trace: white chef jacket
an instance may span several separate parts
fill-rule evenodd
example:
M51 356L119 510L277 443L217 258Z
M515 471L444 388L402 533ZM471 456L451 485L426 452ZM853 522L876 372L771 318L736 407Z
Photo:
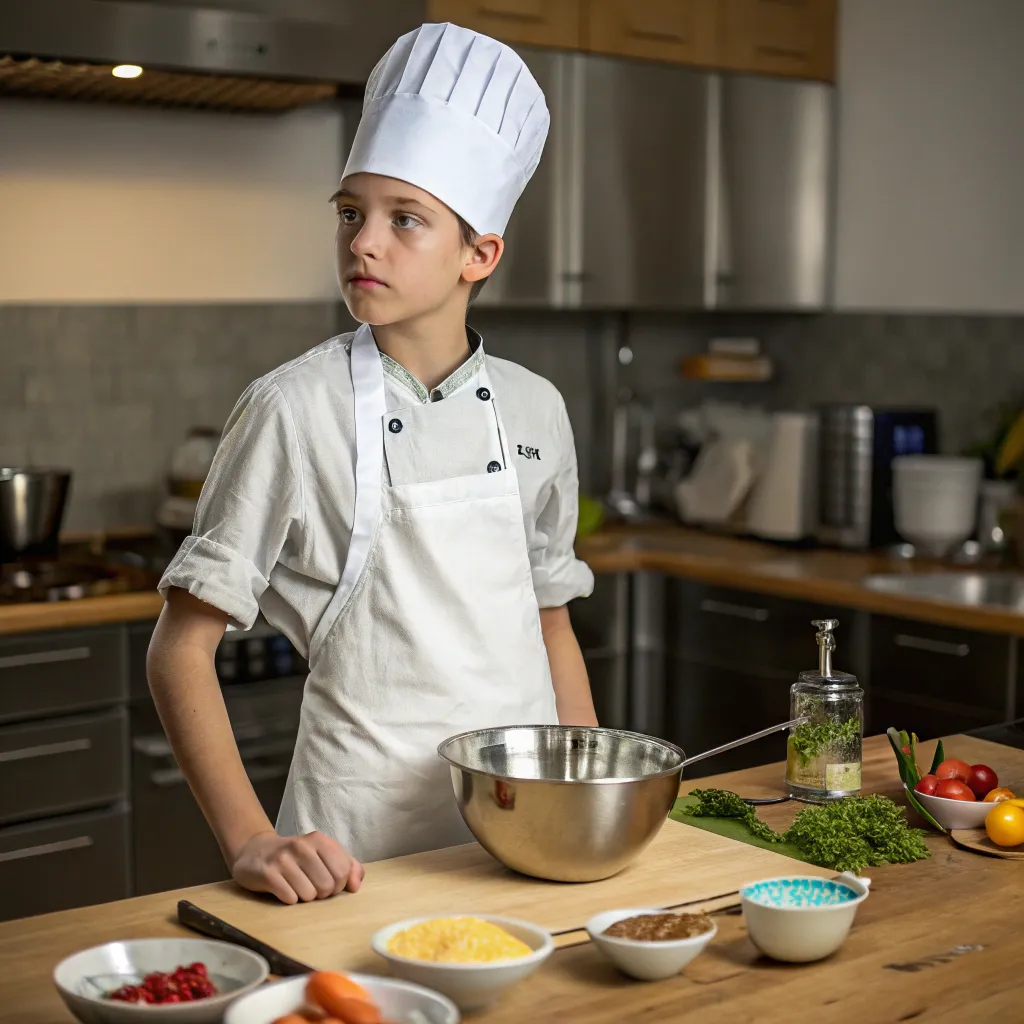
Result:
M249 629L260 611L307 656L310 640L339 583L350 541L355 505L355 425L350 361L351 333L332 338L258 380L247 388L230 416L198 504L193 532L183 543L158 584L161 594L176 586L227 613L230 627ZM432 392L396 362L382 354L388 412L448 397L475 384L484 361L501 405L511 457L515 460L534 588L540 607L557 607L593 591L593 573L573 553L578 510L578 473L572 432L562 397L550 382L514 363L486 355L479 335L470 329L471 357ZM418 452L420 479L445 478L446 453L461 442L458 437L434 437L428 450Z

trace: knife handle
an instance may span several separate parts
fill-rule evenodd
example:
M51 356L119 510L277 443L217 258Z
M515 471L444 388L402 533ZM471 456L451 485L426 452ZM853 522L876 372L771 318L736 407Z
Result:
M214 939L228 942L251 950L263 956L268 962L271 973L280 976L292 976L310 973L314 971L312 967L285 955L275 948L253 937L186 900L180 900L177 906L178 920L183 926Z

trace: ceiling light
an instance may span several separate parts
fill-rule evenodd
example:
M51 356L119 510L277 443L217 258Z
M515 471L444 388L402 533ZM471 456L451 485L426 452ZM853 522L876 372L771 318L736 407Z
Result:
M130 79L137 78L143 74L143 67L132 64L122 64L112 67L112 75L117 78Z

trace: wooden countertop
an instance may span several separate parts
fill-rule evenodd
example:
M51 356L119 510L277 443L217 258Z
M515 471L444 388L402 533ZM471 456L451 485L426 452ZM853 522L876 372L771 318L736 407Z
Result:
M880 555L821 549L792 549L755 541L714 535L691 529L672 526L612 529L597 533L578 544L577 554L597 573L649 570L712 585L827 604L835 608L851 608L951 626L1024 637L1024 613L990 606L969 606L868 589L863 582L866 576L879 573L919 573L951 570L935 563L912 564Z
M771 1024L832 1021L896 1022L917 1019L954 1024L1017 1020L1020 1013L1019 965L1024 955L1024 862L988 857L958 848L947 838L932 833L927 840L933 856L915 864L871 868L872 889L843 948L828 961L796 967L759 958L735 909L736 896L718 889L714 911L719 933L705 952L677 978L655 983L628 982L600 957L582 932L571 930L559 936L556 954L532 978L511 990L495 1008L471 1016L481 1024L566 1020L616 1024L626 1021L756 1020ZM522 906L524 889L537 913L584 900L587 891L610 882L567 887L521 878L499 868L479 847L472 845L371 865L361 894L289 908L220 884L0 924L0 1017L24 1024L57 1024L71 1020L52 986L51 971L61 958L89 945L128 937L183 934L173 918L176 899L186 897L296 957L326 967L381 969L368 950L352 953L349 930L373 908L385 921L415 913L408 894L443 893L443 898L463 901L475 875L488 897L461 910L481 912L481 905L500 906L507 892ZM618 905L651 905L657 896L704 879L712 892L726 848L687 869L671 858L651 856L652 848L617 878ZM965 736L945 740L949 755L992 764L1006 782L1024 782L1024 752ZM893 755L884 736L865 741L864 790L900 794ZM750 797L782 792L783 764L699 780L702 786L724 785ZM712 835L669 820L655 843L680 849ZM762 818L777 826L792 820L798 804L759 807ZM785 869L802 874L806 867L785 859ZM754 852L752 847L713 836L715 841ZM755 851L776 860L779 854Z
M827 604L836 608L852 608L956 627L1024 637L1024 615L1011 609L966 606L868 589L863 583L864 576L877 573L911 573L941 570L936 564L913 565L879 555L826 550L795 550L748 540L719 536L681 527L622 527L603 531L581 542L576 552L598 573L650 570L709 584ZM163 602L157 593L145 592L58 602L0 606L0 635L157 618Z

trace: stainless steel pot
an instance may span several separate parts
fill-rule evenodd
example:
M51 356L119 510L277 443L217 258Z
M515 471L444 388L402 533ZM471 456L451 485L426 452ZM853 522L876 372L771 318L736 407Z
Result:
M71 471L36 467L0 468L0 563L27 557L42 557L56 554L59 541L59 534L71 481Z

